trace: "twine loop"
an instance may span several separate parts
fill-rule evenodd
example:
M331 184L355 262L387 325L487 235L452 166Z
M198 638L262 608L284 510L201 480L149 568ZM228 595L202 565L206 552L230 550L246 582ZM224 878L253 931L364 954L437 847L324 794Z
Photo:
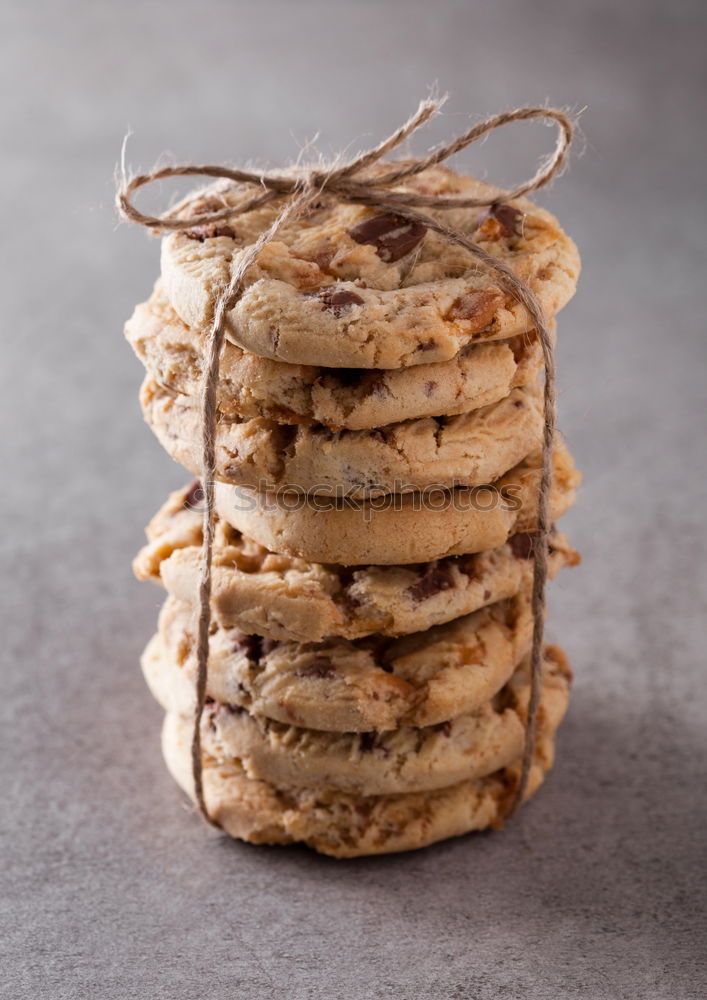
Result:
M338 200L373 207L385 207L400 214L410 208L450 209L486 206L518 198L545 185L561 171L566 161L573 134L573 122L565 112L551 108L529 107L498 114L479 123L449 142L436 147L428 156L394 166L386 173L371 176L366 173L439 112L445 100L441 99L421 101L417 111L407 122L378 145L340 166L300 168L296 167L289 172L264 172L213 165L173 165L128 177L124 164L115 202L122 217L157 233L219 223L262 207L277 198L327 194ZM426 195L420 192L391 191L393 187L431 167L439 164L496 129L510 123L531 120L553 122L559 127L555 150L530 179L508 192L500 192L491 198ZM238 204L217 211L182 217L170 213L154 216L140 212L133 204L133 196L142 187L170 178L190 176L229 180L242 185L251 185L261 190Z
M115 198L120 216L157 234L219 223L283 199L283 207L268 229L233 263L230 278L219 294L206 344L206 363L201 387L202 487L204 498L202 560L198 594L198 617L196 699L191 751L194 792L199 812L211 825L219 825L209 814L204 798L201 729L207 687L214 527L215 434L220 357L225 335L227 314L241 295L247 270L283 226L306 214L316 200L324 196L334 200L376 208L420 224L469 251L483 267L497 274L504 289L526 308L541 343L545 374L543 398L544 419L531 604L533 627L530 668L530 689L520 776L505 816L513 815L525 797L534 754L536 722L542 683L542 652L549 535L551 528L552 451L556 416L554 348L548 322L532 290L505 263L489 254L465 235L447 227L421 211L490 206L515 199L547 185L565 166L574 130L573 120L560 109L537 107L520 108L489 117L447 143L435 147L427 156L390 165L389 171L370 170L440 111L445 99L432 99L421 102L416 113L381 143L344 164L266 172L212 165L185 165L167 166L129 177L123 159L121 179ZM395 190L402 182L445 160L503 125L532 119L556 124L558 131L554 150L533 176L513 189L485 198L431 195L420 192ZM198 177L228 180L255 190L234 206L187 217L168 212L157 217L140 212L132 202L137 190L170 177Z

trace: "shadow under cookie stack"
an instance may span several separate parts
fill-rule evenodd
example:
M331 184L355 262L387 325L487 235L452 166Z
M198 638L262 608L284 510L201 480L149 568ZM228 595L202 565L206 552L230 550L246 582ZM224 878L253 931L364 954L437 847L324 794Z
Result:
M255 843L303 842L328 855L343 857L407 850L474 830L502 826L518 787L529 698L533 552L543 424L542 348L523 308L464 249L416 222L325 198L308 215L286 226L263 248L229 317L218 386L217 462L207 703L202 717L203 785L209 816L232 836ZM218 294L239 254L269 226L281 208L271 204L218 225L200 225L199 216L238 204L245 192L236 184L220 182L191 196L181 211L195 217L194 228L166 235L162 243L161 279L127 324L126 336L148 371L140 396L146 420L170 456L198 476L201 466L200 393L206 342ZM147 685L166 711L162 747L168 768L182 788L193 795L191 745L195 700L197 593L203 551L199 481L171 495L147 528L148 541L135 560L136 575L163 585L168 595L142 661ZM523 199L493 207L429 212L500 259L531 287L547 316L554 316L573 294L580 265L575 247L548 212ZM555 734L569 701L570 671L561 648L546 647L528 796L537 789L553 762ZM403 184L402 190L491 198L494 189L443 167L433 167ZM552 517L556 520L571 506L579 477L565 445L558 438L553 453ZM550 539L549 576L579 560L566 538L554 528Z

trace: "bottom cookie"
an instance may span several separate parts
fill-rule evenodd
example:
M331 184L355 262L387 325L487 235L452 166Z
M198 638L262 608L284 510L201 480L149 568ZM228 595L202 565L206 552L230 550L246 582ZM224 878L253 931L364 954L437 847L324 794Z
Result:
M476 830L502 827L514 796L520 775L520 759L493 774L432 791L374 796L361 796L323 788L282 788L263 780L249 778L237 758L222 760L203 754L204 796L210 817L231 836L255 844L285 844L301 842L322 853L341 858L398 852L420 848L438 841ZM193 798L191 763L191 720L167 714L163 730L162 747L168 769L179 785ZM553 763L555 727L540 716L535 751L527 788L526 800L537 790ZM564 661L563 653L553 646L545 653Z

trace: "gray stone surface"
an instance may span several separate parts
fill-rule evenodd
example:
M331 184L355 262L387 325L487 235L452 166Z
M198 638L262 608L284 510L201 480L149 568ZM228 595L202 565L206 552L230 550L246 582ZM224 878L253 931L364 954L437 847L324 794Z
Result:
M150 2L123 4L44 1L2 4L3 235L2 262L4 459L3 718L3 996L15 998L378 998L527 997L686 998L704 996L704 763L705 469L704 138L696 124L705 98L705 8L701 2L371 2ZM114 225L111 178L123 131L132 125L131 161L146 167L165 149L181 159L282 161L320 128L324 151L376 140L402 120L433 81L453 94L447 118L430 129L430 142L464 126L467 115L545 99L582 108L586 144L566 177L542 197L578 239L586 261L580 292L560 322L561 422L586 478L579 504L565 522L585 562L553 587L550 633L566 645L577 673L572 709L562 731L557 768L540 796L505 833L464 838L408 856L336 864L301 849L257 849L226 842L186 811L158 756L159 712L144 689L136 659L154 624L160 593L132 580L129 563L147 518L182 477L142 425L135 399L141 371L121 337L122 322L157 274L157 244L135 228ZM463 155L463 165L506 183L525 174L551 133L521 127Z

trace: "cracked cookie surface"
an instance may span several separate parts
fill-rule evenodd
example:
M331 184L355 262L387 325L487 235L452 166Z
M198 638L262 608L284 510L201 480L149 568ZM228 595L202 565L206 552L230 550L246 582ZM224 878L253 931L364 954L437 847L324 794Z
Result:
M291 363L331 367L392 369L449 360L468 344L508 338L530 330L528 312L504 290L496 274L481 267L471 253L419 225L363 207L324 199L312 213L283 228L247 272L244 291L227 318L227 338L254 354ZM219 183L194 194L181 211L194 214L194 229L166 236L162 242L162 283L169 301L186 324L203 330L212 322L215 303L230 274L231 267L280 212L279 202L231 219L224 225L199 227L198 215L242 202L249 195L243 187ZM573 295L579 270L578 250L551 214L525 199L490 208L429 210L434 219L466 235L508 266L531 287L547 317L554 316ZM444 167L432 167L400 188L445 196L492 197L500 191Z
M397 369L335 369L282 362L259 357L227 341L221 357L217 402L219 411L226 419L264 417L286 424L320 424L333 430L365 430L409 419L459 414L491 404L507 396L512 389L534 382L542 367L542 352L535 334L521 334L507 341L470 345L449 361ZM126 337L154 380L169 391L197 399L202 385L205 332L187 326L171 308L158 282L150 300L137 306L125 329Z
M450 489L457 485L479 486L496 480L538 447L543 434L542 391L538 384L512 390L507 398L463 415L407 421L372 430L334 432L322 426L283 425L264 417L218 421L215 428L216 475L219 480L262 490L280 490L332 496L371 497L435 487ZM201 414L197 401L163 390L149 375L143 384L140 397L145 419L168 454L195 475L201 470Z
M400 725L431 726L481 708L505 685L529 646L532 630L528 590L507 601L498 602L478 612L422 632L396 639L376 636L354 642L339 638L317 643L280 642L219 625L211 626L207 695L215 701L247 709L250 714L309 729L340 732L389 731ZM143 654L142 665L148 686L166 711L186 715L193 711L196 668L194 607L168 597L160 614L158 630Z
M522 753L529 683L528 660L523 660L505 686L492 699L474 710L437 725L417 727L403 725L391 731L346 733L320 731L280 723L233 705L217 702L207 704L202 721L202 741L206 752L220 759L237 759L249 777L264 780L281 787L296 788L323 787L365 796L436 790L469 779L484 777L508 765ZM555 729L563 717L569 699L569 674L564 663L549 657L544 662L539 714ZM182 714L188 717L189 705Z

